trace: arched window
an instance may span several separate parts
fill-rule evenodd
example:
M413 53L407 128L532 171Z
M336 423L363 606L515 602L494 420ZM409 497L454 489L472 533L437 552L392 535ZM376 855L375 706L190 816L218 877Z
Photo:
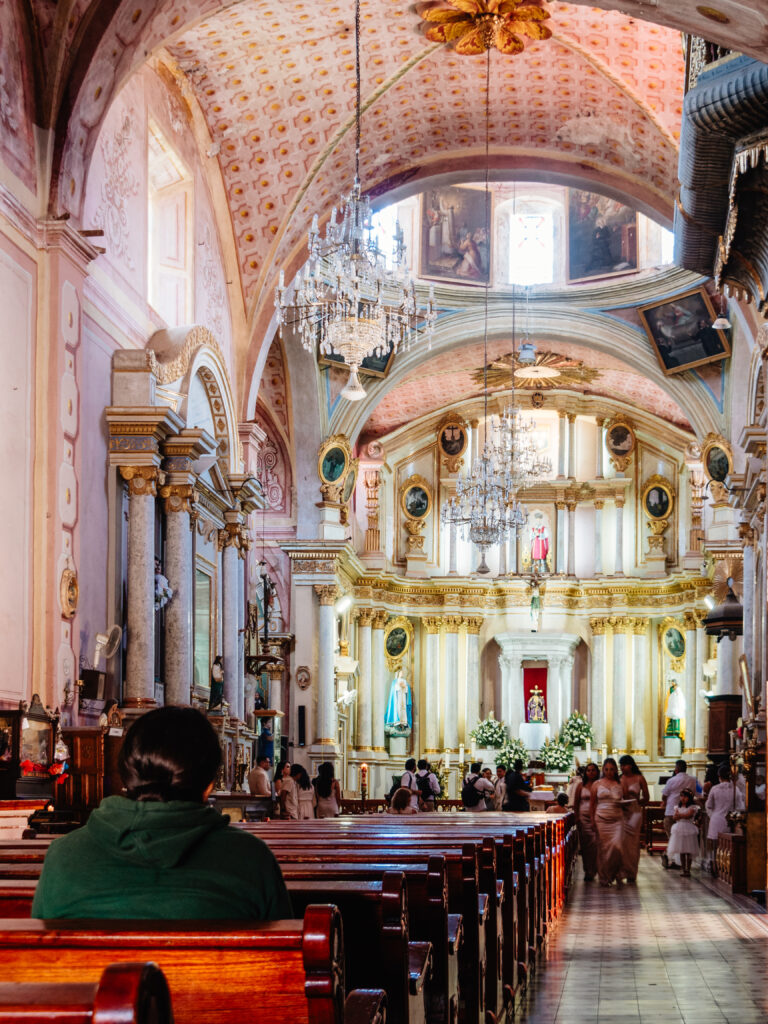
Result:
M193 186L191 174L154 123L150 121L148 130L149 238L148 268L149 299L152 306L170 328L180 326L190 321L192 308L192 240Z

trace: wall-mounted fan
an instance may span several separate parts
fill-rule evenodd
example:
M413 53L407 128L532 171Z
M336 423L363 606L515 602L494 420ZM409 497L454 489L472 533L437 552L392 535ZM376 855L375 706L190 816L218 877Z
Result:
M115 655L119 648L122 637L122 631L121 627L113 624L108 633L98 633L96 636L93 662L93 666L95 670L99 669L100 660L102 656L108 661Z

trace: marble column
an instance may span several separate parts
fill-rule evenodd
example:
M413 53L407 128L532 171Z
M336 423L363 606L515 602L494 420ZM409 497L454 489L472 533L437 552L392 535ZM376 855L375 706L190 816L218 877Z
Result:
M426 631L425 654L425 685L424 704L425 726L423 733L423 747L426 755L439 753L439 723L440 701L439 689L440 673L440 630L442 622L440 618L427 617L421 620Z
M193 597L193 549L190 516L193 488L190 484L162 486L166 524L164 572L174 592L173 597L165 609L165 641L164 664L165 702L170 705L189 704L193 677L193 638L192 619Z
M686 648L685 669L683 688L686 704L686 713L684 747L685 753L692 753L695 748L695 710L698 690L696 668L696 639L697 621L694 612L685 612L684 619Z
M573 676L574 658L573 654L567 654L562 657L560 665L560 719L558 725L558 729L564 720L570 715L573 708Z
M567 413L568 425L568 477L575 479L576 475L575 442L575 431L576 413Z
M755 563L754 531L748 528L740 531L745 541L743 552L743 593L742 597L743 611L743 649L745 654L750 680L754 679L753 657L755 632L755 608L760 606L759 601L755 603L755 588L756 584Z
M466 627L466 679L465 712L465 727L463 740L466 745L470 744L469 734L477 725L480 719L480 711L482 692L482 680L480 668L479 647L479 635L484 620L479 617L470 617L463 620Z
M562 706L561 672L563 660L562 655L553 655L548 658L547 687L547 719L553 735L558 732L563 720L562 715Z
M502 655L498 658L501 670L502 704L502 718L507 724L510 737L514 739L519 738L519 730L521 723L525 721L524 710L524 697L522 663L521 656L512 654Z
M246 721L245 692L245 635L244 630L246 617L245 598L245 561L247 553L246 547L242 547L238 552L238 563L237 567L238 577L238 652L236 697L237 695L237 718L242 721Z
M596 468L595 475L595 479L603 479L604 475L603 468L603 462L605 446L604 444L603 421L602 417L596 417L596 438L595 461Z
M448 575L457 575L457 527L455 522L450 522L449 527L449 556Z
M565 560L566 530L565 519L566 505L564 501L556 501L555 505L556 509L556 561L555 572L562 575L565 571Z
M384 631L389 616L386 610L381 609L375 612L372 623L372 750L376 753L386 753L385 732L385 727L387 668L384 640Z
M717 675L716 690L718 695L739 693L734 667L734 642L726 638L716 644L717 652Z
M243 679L238 677L239 663L239 600L238 596L239 576L239 546L241 542L241 526L238 512L225 512L225 528L219 532L219 542L222 549L222 646L224 677L224 699L229 706L229 714L234 717L238 717L239 695L242 691Z
M373 610L369 608L360 608L357 622L358 634L357 654L359 667L358 672L357 717L356 744L358 750L370 751L372 744L372 628Z
M649 659L648 632L649 620L645 618L635 618L633 622L632 660L633 664L632 680L633 706L631 745L633 756L647 756L647 744L646 725L647 707L650 703L651 685L649 669Z
M612 623L613 627L612 702L612 723L610 747L618 750L621 755L628 749L627 736L627 634L632 625L627 619L617 619Z
M595 745L599 746L607 742L606 727L606 695L607 691L606 666L607 631L609 627L607 620L603 619L592 619L590 623L592 634L592 649L590 691L591 704L590 709L590 716L595 735Z
M566 412L560 409L558 412L559 419L558 442L558 468L557 479L564 479L566 475L566 456L567 452L566 443Z
M614 576L624 576L623 565L623 513L625 501L624 496L617 496L615 500L616 530L616 548Z
M458 750L459 741L458 732L458 668L458 632L462 622L461 617L457 616L446 616L444 620L446 631L444 638L445 651L444 670L443 719L444 726L443 747L450 750Z
M568 540L567 561L567 575L571 577L575 575L575 550L576 546L575 539L575 517L576 503L570 500L567 505Z
M508 540L507 538L503 538L499 545L499 566L498 575L501 577L506 576L508 571L507 562Z
M510 542L510 552L509 571L512 575L516 575L518 573L519 561L519 531L517 527L515 527L511 535Z
M154 707L154 682L155 616L154 601L155 553L154 546L156 486L158 474L157 466L120 466L120 473L128 483L130 495L127 546L127 659L123 698L123 706L130 708Z
M708 746L708 707L706 701L698 691L703 688L708 689L704 679L704 667L708 652L708 638L703 623L704 613L696 611L697 623L695 656L696 666L696 699L694 715L695 729L695 749L697 753L706 753Z
M598 576L602 574L603 570L602 545L603 521L603 515L604 501L600 500L595 500L594 504L595 512L594 562L594 575Z
M318 672L316 734L314 742L317 745L330 746L337 744L338 730L335 677L335 645L336 639L334 606L339 594L339 588L335 584L327 585L315 584L314 589L319 601L317 642L318 660Z

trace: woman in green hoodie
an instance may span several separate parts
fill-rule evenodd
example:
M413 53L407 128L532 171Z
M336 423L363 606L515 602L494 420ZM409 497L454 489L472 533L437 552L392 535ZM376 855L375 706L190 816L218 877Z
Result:
M274 920L292 917L291 905L278 863L266 845L254 836L229 826L229 819L207 804L222 759L219 741L205 715L190 707L167 707L147 713L135 721L126 734L118 763L126 795L106 797L84 827L54 841L48 850L32 906L33 918L181 919L239 919Z

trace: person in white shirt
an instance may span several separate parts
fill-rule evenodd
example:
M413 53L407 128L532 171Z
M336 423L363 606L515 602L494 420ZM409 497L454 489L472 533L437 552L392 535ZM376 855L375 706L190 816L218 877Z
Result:
M248 784L250 795L266 798L272 798L272 785L268 775L269 770L271 766L271 759L268 757L261 757L257 759L257 764L248 775Z
M675 764L673 777L667 782L662 791L661 798L664 805L664 815L663 826L668 838L670 836L675 810L679 802L680 796L684 789L689 789L695 793L700 790L697 780L694 776L687 774L687 762L680 758Z
M406 769L401 778L401 788L408 789L411 793L411 805L417 812L419 805L419 791L418 784L416 780L416 760L410 757L405 764Z
M496 778L494 781L494 786L493 809L496 811L502 811L506 793L506 768L502 765L497 765L496 770Z
M465 777L462 792L462 797L466 811L474 812L487 811L485 796L493 797L494 789L493 783L481 774L482 762L476 762L471 765L470 773ZM467 801L464 796L464 789L474 789L477 794L477 802L473 804Z
M419 810L427 812L431 812L435 810L435 798L440 795L440 785L434 773L430 770L430 766L426 759L420 759L418 763L418 769L415 775L419 792Z

